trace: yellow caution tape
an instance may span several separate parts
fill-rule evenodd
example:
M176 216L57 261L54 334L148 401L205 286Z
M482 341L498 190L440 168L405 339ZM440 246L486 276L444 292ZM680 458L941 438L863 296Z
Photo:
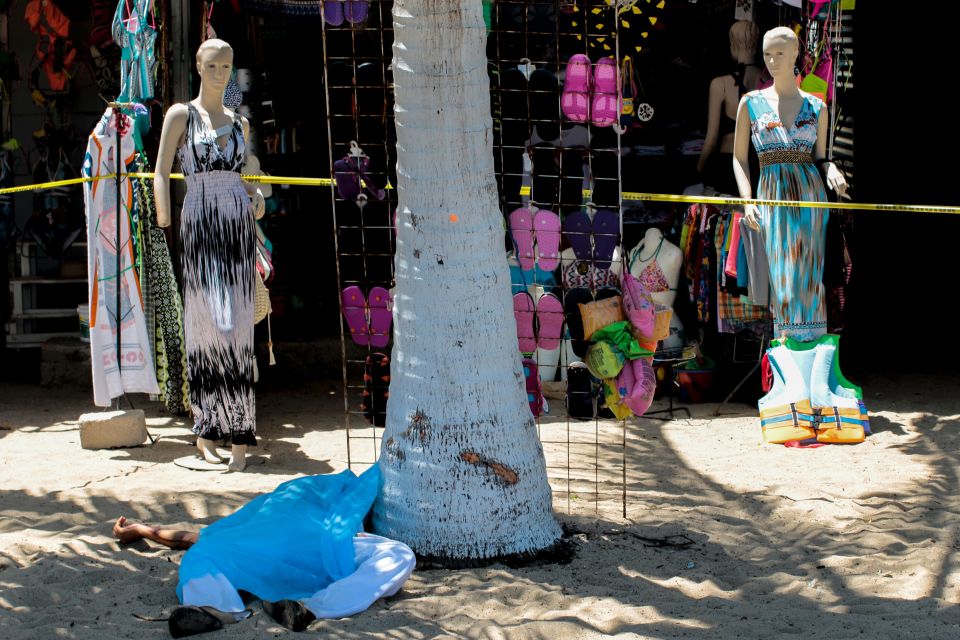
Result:
M241 175L243 180L256 183L301 186L332 186L333 180L329 178L317 178L287 177L260 175ZM136 179L153 179L155 174L151 173L131 173L129 176ZM183 179L183 174L170 174L171 179ZM388 189L393 188L388 183Z
M256 183L301 186L330 186L335 183L331 178L311 178L256 175L241 175L242 180ZM0 195L51 189L66 186L70 186L100 180L112 180L116 178L116 174L109 174L101 176L88 178L75 178L0 189ZM154 179L155 173L132 172L124 175L133 179ZM172 173L169 178L177 180L184 180L183 174L177 173ZM386 189L390 190L394 187L388 182Z
M48 182L34 185L19 186L0 189L0 195L57 188L59 187L75 185L91 181L91 178L76 178L72 179L68 179ZM101 177L100 179L114 178L115 175Z
M840 209L862 211L883 211L913 213L936 213L960 215L960 207L920 205L879 204L847 202L830 202L748 199L724 197L693 196L623 192L622 200L664 202L691 204L707 204L740 207L750 203L759 206L779 206ZM519 195L530 196L530 187L522 187ZM584 190L583 194L588 197L592 194L589 190Z
M741 207L745 205L823 208L862 211L880 211L904 213L932 213L960 215L960 207L923 205L880 204L845 202L823 202L780 200L753 200L737 198L624 192L621 198L628 201L645 201L690 204L706 204L737 207ZM116 178L116 173L92 178L76 178L0 189L0 195L43 190L75 185L98 180L110 180ZM327 178L314 178L250 175L245 175L241 178L250 182L270 184L301 186L331 186L334 180ZM154 179L155 173L130 173L124 175L136 179ZM530 196L530 187L522 187L519 195ZM170 178L180 180L184 178L183 174L170 174ZM583 194L588 197L592 194L589 190L584 190ZM386 189L393 189L392 185L388 183Z

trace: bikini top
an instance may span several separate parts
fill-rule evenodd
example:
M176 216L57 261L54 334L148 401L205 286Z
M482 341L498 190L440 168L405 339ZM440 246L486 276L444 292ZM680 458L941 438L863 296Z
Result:
M662 236L654 253L649 258L640 258L642 244L635 248L630 261L630 271L632 272L633 265L638 259L642 262L649 262L641 273L637 276L637 280L651 293L659 293L669 291L674 291L677 289L671 287L657 260L660 251L665 241L665 236Z
M736 117L732 118L728 116L723 104L721 106L721 117L719 125L719 134L720 138L735 132L736 124ZM741 64L737 65L736 70L730 74L733 78L736 84L738 91L738 100L748 92L744 82L746 66L756 66L752 64Z

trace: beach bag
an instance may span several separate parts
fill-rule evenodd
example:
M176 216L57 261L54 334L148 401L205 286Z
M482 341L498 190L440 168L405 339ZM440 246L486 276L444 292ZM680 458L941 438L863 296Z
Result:
M817 49L817 54L807 66L807 70L800 83L800 89L818 97L826 103L830 103L834 98L833 75L833 62L829 40L825 38L820 43Z
M649 357L654 355L654 350L647 350L642 348L631 332L630 324L624 320L607 326L597 331L593 335L594 342L607 342L615 346L626 358L631 360L643 357Z
M633 328L633 334L639 341L654 341L655 317L655 305L649 292L642 283L628 272L624 274L622 281L623 291L623 305L626 316Z
M622 402L636 416L642 416L652 404L657 385L656 376L651 363L651 358L640 358L626 363L618 379L619 386L625 387L627 391Z
M628 406L622 401L632 386L632 377L629 376L625 377L624 374L632 371L630 366L626 365L617 378L603 380L603 390L606 408L610 411L617 420L623 420L634 415ZM631 386L622 386L627 384Z
M621 295L608 298L588 303L579 303L579 307L584 329L584 338L590 340L596 331L611 324L624 320Z
M607 379L616 377L621 371L626 360L625 356L612 344L606 341L603 341L592 344L587 351L585 361L590 373L599 379Z

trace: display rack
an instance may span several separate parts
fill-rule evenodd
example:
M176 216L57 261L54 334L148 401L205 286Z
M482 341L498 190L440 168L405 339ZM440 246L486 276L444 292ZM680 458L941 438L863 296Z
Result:
M36 242L29 240L19 240L15 255L15 275L10 281L9 287L12 297L11 317L6 327L8 348L36 347L52 338L75 337L79 336L78 327L77 304L82 304L87 299L86 248L86 242L75 242L66 251L63 260L43 257ZM76 273L64 273L64 265L77 265ZM75 302L72 307L63 307L65 301ZM60 263L54 268L46 263Z

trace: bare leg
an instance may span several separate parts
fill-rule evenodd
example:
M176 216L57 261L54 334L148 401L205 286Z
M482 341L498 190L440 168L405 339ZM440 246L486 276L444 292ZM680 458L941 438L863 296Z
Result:
M197 447L201 455L206 462L213 464L218 464L223 463L223 459L218 454L215 447L215 441L199 437L197 439Z
M126 517L120 517L114 525L113 534L121 543L130 543L140 539L148 539L173 549L182 550L188 549L199 540L199 533L181 530L167 529L141 523L127 523Z
M246 453L247 445L242 445L232 444L232 453L230 461L228 465L230 471L244 471L246 464Z

